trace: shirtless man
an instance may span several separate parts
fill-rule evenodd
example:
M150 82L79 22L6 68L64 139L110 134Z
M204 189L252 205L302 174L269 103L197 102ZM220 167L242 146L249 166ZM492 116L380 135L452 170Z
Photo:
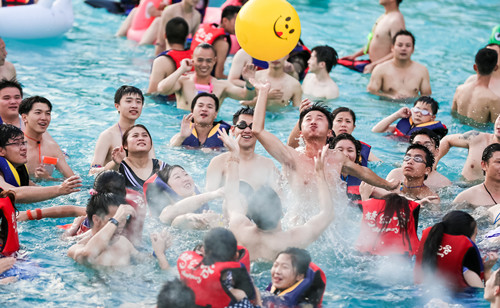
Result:
M248 249L251 260L258 260L273 261L278 253L290 246L305 248L317 239L334 219L334 198L330 193L325 174L328 147L324 145L317 157L315 157L313 176L316 178L317 190L319 197L319 212L308 220L304 225L294 227L285 231L281 227L282 208L280 199L276 192L268 186L263 186L252 195L248 200L247 210L242 206L238 188L239 178L238 173L240 158L238 141L241 137L235 139L222 133L221 137L229 150L228 169L225 190L225 204L229 221L229 228L234 234L238 242Z
M367 91L375 95L386 97L390 99L401 99L412 98L420 96L429 96L432 94L429 74L427 68L421 64L411 60L411 55L413 54L415 45L415 38L409 31L401 30L394 35L392 46L393 59L379 65L374 69L367 87Z
M338 56L334 48L324 45L326 46L317 46L312 49L311 56L308 61L309 70L302 84L302 88L304 95L312 97L327 99L336 99L339 95L339 90L337 85L330 76L331 69L337 64Z
M7 52L5 43L1 37L0 38L0 80L3 79L11 80L16 78L16 71L14 65L6 60Z
M268 94L271 87L269 83L261 83L254 80L255 84L259 91L252 130L254 134L270 155L274 157L282 166L282 172L290 186L290 190L296 195L295 202L303 207L297 212L302 213L304 209L317 203L317 185L314 174L314 161L318 156L320 151L325 145L328 137L332 136L332 114L324 108L316 105L303 111L300 116L299 127L306 147L299 151L282 143L276 136L264 129L265 115ZM326 176L327 182L335 188L340 182L340 172L355 176L376 186L392 189L398 186L397 182L391 183L379 177L369 169L353 162L341 152L328 150L325 163Z
M494 126L494 133L483 133L476 131L471 131L461 134L448 135L441 140L440 150L436 160L438 161L449 152L451 147L459 147L468 149L468 153L466 161L462 170L462 176L468 181L474 181L483 179L484 176L481 167L481 157L484 150L487 146L496 143L500 143L500 115L496 120Z
M498 69L494 70L491 76L488 87L496 95L500 97L500 69L496 68ZM486 48L495 50L497 52L498 58L497 63L497 67L500 67L500 45L496 43L491 43L486 46ZM465 82L465 84L471 83L472 82L476 82L478 77L477 74L469 77Z
M434 157L438 157L439 153L439 149L440 141L439 136L432 131L425 128L415 132L411 134L410 140L410 144L418 144L424 146L430 150ZM437 162L436 162L424 183L427 186L434 192L444 187L450 186L452 184L450 180L436 170ZM386 180L390 180L394 179L400 182L404 181L403 168L395 168L387 175Z
M141 114L144 102L144 98L141 90L135 87L123 85L117 90L114 97L115 107L119 114L119 119L117 123L104 131L100 134L96 144L94 155L89 173L94 174L104 170L104 166L109 163L115 164L114 163L111 156L113 149L122 145L122 135L126 130L135 124L135 122ZM154 158L154 149L151 149L150 156Z
M489 84L492 74L498 67L497 65L498 55L496 51L491 49L483 48L477 52L475 59L474 69L477 73L477 81L466 84L460 85L456 90L453 100L452 107L452 111L471 120L476 123L483 123L494 122L500 113L500 97L498 96L489 89Z
M193 60L185 59L181 61L181 66L173 73L163 80L158 85L158 93L164 95L176 94L177 108L186 110L190 110L191 103L196 95L201 92L207 92L216 95L222 103L227 96L237 100L252 99L255 95L255 88L247 81L254 76L255 72L253 65L247 65L244 69L243 76L246 81L246 86L242 88L234 85L230 82L226 80L218 80L210 75L216 62L216 54L214 48L208 44L202 43L196 47L193 53ZM194 73L186 75L185 74L191 71L194 65Z
M299 81L285 72L285 65L288 55L278 60L269 62L269 68L264 70L258 71L255 74L255 79L263 82L266 81L270 83L271 89L268 94L268 98L267 109L278 109L287 106L291 103L293 107L298 107L300 105L302 98L302 89ZM243 102L244 105L255 105L256 99L252 100L254 101Z
M244 107L237 111L233 117L233 126L231 131L235 137L241 136L238 143L239 149L239 179L246 182L256 189L266 184L274 188L277 183L277 179L278 171L271 159L255 153L256 138L252 132L254 110L248 107ZM206 178L206 191L214 191L219 188L224 186L227 170L227 165L231 157L231 153L227 152L214 157L211 161L207 169Z
M57 168L66 179L75 174L67 163L65 157L58 144L51 138L44 138L46 132L51 120L52 104L46 98L38 96L33 96L22 101L19 107L19 112L25 125L25 129L24 134L28 143L28 159L27 166L29 174L33 175L37 178L43 178L53 180L52 175L53 167ZM54 158L58 161L53 163L48 160Z
M13 190L16 194L16 202L21 203L29 203L42 201L79 191L81 186L81 179L75 175L70 177L59 185L53 186L36 186L29 178L25 165L27 161L27 143L24 139L24 133L18 128L9 124L2 124L0 127L0 187L5 190Z
M405 24L403 15L399 10L399 5L403 0L379 0L380 5L384 6L385 12L382 16L380 16L374 25L371 32L368 37L367 45L357 52L355 54L341 58L343 60L353 61L357 58L368 53L369 57L370 63L363 67L363 73L371 73L377 65L389 60L393 57L391 50L392 40L397 32L405 28ZM338 63L344 65L340 60Z
M486 147L483 152L481 160L481 168L485 176L484 182L474 186L458 194L453 203L466 203L476 207L482 206L491 207L500 203L500 143L494 143Z
M496 271L492 272L492 273L485 283L484 294L484 299L490 302L490 308L500 308L500 270L497 269Z
M156 37L155 56L167 49L165 37L165 27L169 20L175 17L181 17L185 19L189 26L189 32L193 37L196 32L201 21L201 16L199 12L195 8L199 0L182 0L181 2L171 5L164 9L161 15L161 19L157 18L150 26L151 30L149 28L147 32L155 30L157 32Z

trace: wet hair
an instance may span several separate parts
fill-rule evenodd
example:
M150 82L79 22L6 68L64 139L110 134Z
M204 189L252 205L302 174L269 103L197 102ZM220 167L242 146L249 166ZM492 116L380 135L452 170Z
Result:
M313 48L311 52L315 52L316 54L317 62L325 62L325 67L327 72L330 72L332 68L336 66L338 59L338 55L335 49L329 46L325 45L323 46L317 46Z
M225 262L232 261L235 257L237 250L237 242L235 237L233 233L229 230L224 228L219 227L210 230L205 234L204 239L204 251L205 253L203 258L202 263L206 265L211 265L217 262Z
M301 131L301 125L304 118L309 112L314 111L318 111L324 114L327 119L328 123L328 128L332 130L333 121L333 117L330 111L323 105L319 103L314 103L312 106L304 110L300 113L299 120L299 128Z
M337 115L342 112L348 112L350 113L352 117L353 122L354 126L356 121L356 116L353 110L347 107L339 107L332 111L332 121L334 121Z
M158 172L158 177L165 183L167 183L169 180L173 171L175 168L179 168L185 171L185 170L182 166L178 165L169 165L159 171Z
M361 143L357 140L351 135L347 133L342 133L337 136L329 141L329 147L333 150L339 141L344 140L348 140L352 142L354 144L356 152L356 156L355 161L356 163L361 165L362 158L361 157L361 147L362 149Z
M451 211L443 217L442 221L434 225L430 231L424 244L422 262L423 267L432 270L437 269L437 253L441 244L444 234L455 235L463 235L470 238L474 234L477 224L473 217L467 213L462 211Z
M10 124L5 124L5 123L0 125L0 148L4 148L11 138L12 139L22 136L24 140L24 135L22 130L15 126Z
M235 125L237 124L239 120L239 116L242 114L250 115L253 116L254 114L254 109L247 106L248 107L243 107L238 110L233 116L232 122L233 120L233 125Z
M255 223L258 228L262 230L271 230L276 228L282 216L282 204L279 196L269 185L264 185L257 189L248 200L248 207L246 216Z
M376 219L376 220L380 219L378 218L381 214L383 219L381 219L382 225L379 232L379 236L385 231L389 224L393 219L394 215L397 215L398 225L403 236L402 239L404 244L406 239L408 243L410 252L412 250L411 243L408 231L408 225L410 221L410 218L413 214L409 207L409 201L404 197L396 193L391 193L384 196L380 199L385 200L385 206L383 212L379 212Z
M153 143L151 135L147 128L144 125L140 124L135 124L129 128L123 133L122 140L122 146L123 146L127 156L128 156L128 150L124 148L129 144L127 144L127 140L131 130L137 127L144 129L147 133L151 141L151 148L153 145Z
M415 45L415 39L414 35L410 32L406 30L401 30L397 32L392 39L392 45L395 45L397 37L401 35L410 36L412 40L413 48Z
M143 94L141 90L133 86L124 85L122 86L116 90L115 94L114 99L115 104L120 104L121 99L124 95L131 94L135 94L139 95L142 101L142 104L144 104L144 98Z
M191 105L191 111L193 111L196 104L199 98L204 97L209 97L213 99L215 104L215 108L218 113L219 109L219 100L217 96L211 93L201 92L200 91L193 99Z
M222 19L225 18L228 20L231 20L236 17L236 16L241 8L242 7L238 6L228 5L230 6L226 6L222 11L221 16L221 22L222 24Z
M193 55L195 51L196 52L197 49L203 49L207 50L208 49L212 50L213 54L214 52L214 56L215 58L217 54L215 49L211 44L207 43L203 43L199 44L195 49L194 48Z
M92 219L93 215L97 215L102 218L109 214L109 206L119 206L126 203L125 197L116 194L110 193L97 193L99 194L92 195L87 205L86 211L87 213L87 218L91 227L93 227L93 221Z
M173 279L164 283L157 297L157 308L192 308L196 307L195 302L195 295L192 289L186 285L178 278Z
M180 17L175 17L168 21L165 27L166 34L166 38L169 44L180 44L184 45L186 41L187 37L189 33L189 28L188 24L184 18Z
M421 96L415 101L414 105L415 107L417 103L420 102L430 105L433 115L436 115L438 111L439 107L439 106L438 102L431 97L429 96Z
M276 258L277 259L281 254L285 254L289 255L291 260L292 266L295 271L296 275L306 275L309 268L310 262L311 264L311 259L310 255L308 251L304 249L293 247L288 247L283 251L279 252Z
M440 144L440 139L438 135L433 131L427 128L422 128L422 129L415 131L412 133L409 140L410 144L413 144L413 142L416 136L421 135L425 135L429 137L434 143L435 144L435 148L439 148Z
M430 167L431 169L432 170L435 160L434 156L427 147L424 146L419 144L410 144L405 153L406 155L410 150L414 149L421 150L425 153L426 167Z
M480 75L487 75L491 74L494 70L497 64L498 58L498 54L495 50L487 48L481 48L477 53L475 57L475 63L477 67L477 70Z
M397 0L397 3L399 7L400 2L401 4L403 0Z
M498 143L494 143L489 145L483 150L482 158L481 158L483 162L488 163L489 159L492 157L494 152L500 151L500 144Z
M39 96L34 96L27 98L23 99L19 106L19 114L28 114L32 109L34 104L37 103L41 103L46 104L49 108L50 111L52 111L52 106L51 102L47 99L43 97Z
M126 196L126 184L125 177L121 174L113 170L107 170L99 173L96 177L94 181L93 189L99 194L111 193L117 195L124 197Z
M13 78L9 80L4 78L0 80L0 91L6 88L17 88L19 91L22 98L23 96L23 92L21 84L14 78Z

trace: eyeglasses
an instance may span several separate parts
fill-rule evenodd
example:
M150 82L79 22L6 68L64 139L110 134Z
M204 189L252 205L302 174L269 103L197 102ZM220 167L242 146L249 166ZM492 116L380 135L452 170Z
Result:
M424 143L418 142L414 142L414 144L418 144L426 147L429 149L435 148L435 144L429 141L430 142L422 142Z
M426 110L421 109L416 107L411 108L411 110L413 113L421 113L423 116L432 115L432 113Z
M22 146L26 147L28 142L27 141L24 141L20 142L14 142L5 144L5 146L7 146L14 145L20 147L24 147Z
M252 128L253 123L248 124L244 121L242 121L240 122L235 126L238 128L242 130L246 129L248 126L251 130Z
M422 157L418 156L413 156L405 155L403 159L406 163L407 162L413 159L414 162L419 163L425 163L423 164L427 163L425 161Z

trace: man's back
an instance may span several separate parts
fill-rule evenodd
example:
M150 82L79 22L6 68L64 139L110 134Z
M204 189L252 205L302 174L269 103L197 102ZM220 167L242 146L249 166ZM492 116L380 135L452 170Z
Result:
M457 87L453 101L452 111L456 111L460 115L467 117L478 123L483 123L494 122L500 113L500 97L496 96L489 88L478 85L475 81L471 83L464 84Z

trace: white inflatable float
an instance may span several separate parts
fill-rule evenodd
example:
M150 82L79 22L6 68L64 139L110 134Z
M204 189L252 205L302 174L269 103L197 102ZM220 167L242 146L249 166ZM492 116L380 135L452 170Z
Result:
M39 0L37 4L18 6L0 8L0 37L24 39L40 39L60 36L66 32L72 27L74 18L72 4L71 0Z

